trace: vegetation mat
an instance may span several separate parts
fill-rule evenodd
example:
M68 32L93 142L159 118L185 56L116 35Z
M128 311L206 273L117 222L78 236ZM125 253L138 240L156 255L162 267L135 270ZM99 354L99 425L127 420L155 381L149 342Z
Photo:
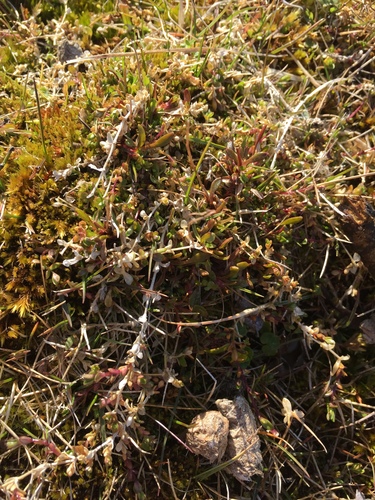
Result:
M56 1L0 1L0 496L9 499L363 499L374 498L375 401L374 224L375 92L375 8L371 0L256 0ZM235 436L247 441L238 448Z

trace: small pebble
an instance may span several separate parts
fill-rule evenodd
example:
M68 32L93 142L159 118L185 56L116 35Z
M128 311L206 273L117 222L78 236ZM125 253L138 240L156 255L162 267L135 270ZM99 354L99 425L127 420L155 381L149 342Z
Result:
M187 432L186 441L193 452L206 458L210 463L230 460L240 455L235 461L225 469L240 481L250 481L253 475L257 474L262 475L262 457L260 447L260 441L257 431L257 427L255 418L246 399L240 395L232 399L220 399L215 402L219 411L210 411L199 414L192 421L191 426Z
M262 457L260 449L260 440L257 431L257 427L255 418L246 399L241 396L236 396L234 400L222 399L216 401L216 404L221 413L229 420L229 429L228 444L224 459L226 460L231 459L241 453L241 456L232 464L228 466L228 470L237 479L241 481L249 481L255 473L262 475L261 465L262 463Z
M187 432L186 441L188 445L194 453L198 454L206 458L211 463L218 461L220 461L226 450L228 437L229 425L228 419L219 412L217 411L208 411L198 415L192 420L191 425Z

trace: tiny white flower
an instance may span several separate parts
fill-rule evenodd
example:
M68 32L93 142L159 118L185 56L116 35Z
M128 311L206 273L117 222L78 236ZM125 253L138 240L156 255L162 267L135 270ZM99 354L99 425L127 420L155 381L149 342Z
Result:
M64 260L63 263L64 266L69 267L75 264L84 258L82 255L80 255L78 251L74 250L73 251L75 256L74 257L74 258Z
M139 339L139 336L135 342L134 342L132 348L127 352L140 359L144 358L143 357L143 353L141 349L140 337Z

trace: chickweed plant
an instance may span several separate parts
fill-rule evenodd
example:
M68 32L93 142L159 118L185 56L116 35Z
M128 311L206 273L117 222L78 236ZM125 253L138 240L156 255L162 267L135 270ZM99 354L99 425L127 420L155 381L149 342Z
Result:
M116 1L69 0L45 2L1 0L0 17L0 493L5 499L362 499L374 497L375 401L375 368L374 271L366 254L374 244L375 72L375 7L371 0L196 0ZM192 453L185 441L186 430L195 415L215 408L215 399L236 397L245 396L257 421L264 470L243 482L230 475L224 463L213 463Z

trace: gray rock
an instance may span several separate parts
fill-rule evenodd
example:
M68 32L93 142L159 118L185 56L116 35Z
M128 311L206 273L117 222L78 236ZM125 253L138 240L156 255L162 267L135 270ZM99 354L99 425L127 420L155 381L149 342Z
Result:
M232 464L228 466L228 471L233 474L235 478L241 481L249 481L254 474L262 474L261 466L262 462L262 457L260 449L260 440L257 431L257 427L255 418L246 399L241 396L236 396L234 400L222 399L215 401L219 410L229 421L229 427L228 444L224 459L231 459L240 454L237 460Z
M82 49L80 48L78 44L64 40L58 47L58 56L59 60L61 63L65 63L71 60L82 57L83 53Z
M211 462L220 461L226 450L228 437L229 425L228 419L219 412L217 411L208 411L198 415L192 420L191 425L187 432L186 441L188 445L194 453L201 455Z

